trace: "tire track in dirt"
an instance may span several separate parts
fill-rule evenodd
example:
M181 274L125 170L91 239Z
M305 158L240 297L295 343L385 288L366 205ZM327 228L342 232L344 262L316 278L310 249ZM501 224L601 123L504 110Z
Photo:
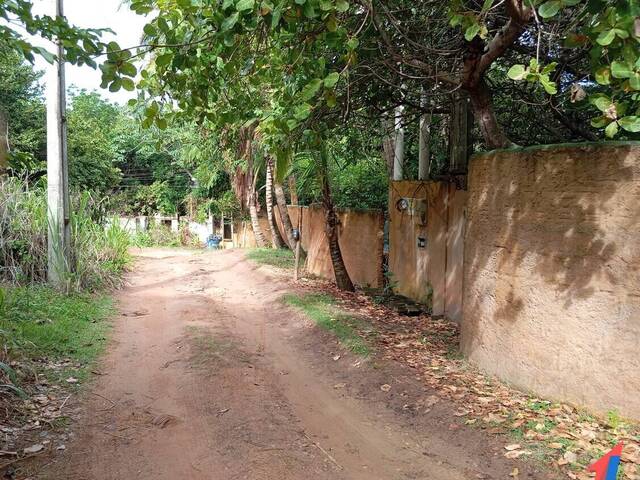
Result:
M278 299L291 286L245 261L242 251L200 252L150 250L143 252L127 287L118 298L121 315L115 322L114 339L101 369L108 374L98 378L85 398L84 414L75 427L76 441L40 474L40 478L101 480L122 479L305 479L366 480L507 478L512 467L485 445L476 445L484 437L443 431L442 422L417 430L375 398L380 375L367 366L353 367L357 359L345 354L340 364L331 360L327 349L338 348L333 339L287 308ZM361 386L359 391L334 389L334 384L342 381Z

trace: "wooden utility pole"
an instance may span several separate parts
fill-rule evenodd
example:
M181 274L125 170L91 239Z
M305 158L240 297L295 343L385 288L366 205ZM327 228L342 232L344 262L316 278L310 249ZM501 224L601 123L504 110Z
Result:
M49 67L47 79L47 156L48 210L48 281L56 287L63 287L70 268L69 254L70 236L70 214L68 179L67 137L66 120L66 97L64 51L59 40L56 46L58 60ZM60 17L64 16L63 7L63 0L55 0L55 16Z

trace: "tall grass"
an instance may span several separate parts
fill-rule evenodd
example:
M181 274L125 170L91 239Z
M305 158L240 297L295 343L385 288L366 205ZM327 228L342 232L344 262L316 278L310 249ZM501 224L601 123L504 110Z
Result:
M47 260L47 221L46 190L38 187L33 188L16 179L8 179L0 182L0 282L18 285L46 282ZM71 240L69 250L71 272L66 280L68 291L93 290L116 287L122 283L122 276L130 259L127 250L130 242L128 234L114 222L106 228L100 202L87 192L73 196L70 217Z

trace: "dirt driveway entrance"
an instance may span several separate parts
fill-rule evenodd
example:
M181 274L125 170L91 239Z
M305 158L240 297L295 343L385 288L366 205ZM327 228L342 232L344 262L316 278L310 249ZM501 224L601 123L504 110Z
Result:
M341 348L334 339L282 304L279 297L293 286L246 261L242 251L200 252L173 250L147 250L141 256L127 288L119 296L120 315L115 322L114 339L101 368L103 373L85 396L85 413L75 426L76 440L41 473L41 478L102 480L111 479L221 479L306 479L410 479L463 480L482 478L509 478L513 465L480 432L450 427L445 411L439 420L426 423L389 405L379 387L383 378L397 374L397 384L407 384L396 396L399 402L414 402L416 396L428 394L392 366L361 360L345 352L334 361ZM520 478L547 478L521 470Z

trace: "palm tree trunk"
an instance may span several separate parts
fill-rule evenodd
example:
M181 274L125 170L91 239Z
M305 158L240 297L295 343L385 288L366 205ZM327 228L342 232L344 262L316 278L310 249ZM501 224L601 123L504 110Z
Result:
M280 233L275 220L273 212L273 160L271 157L267 157L266 162L266 208L268 221L272 237L272 247L276 249L285 247L285 243Z
M325 229L329 245L329 250L334 272L337 287L341 290L348 291L354 291L355 289L352 281L345 266L339 243L339 236L338 232L339 220L333 204L328 177L326 158L323 162L321 175L323 202L325 217Z
M297 191L296 179L294 175L293 174L288 177L289 188L291 200L291 204L294 205L298 205L299 203Z
M260 225L259 220L256 204L257 196L254 188L249 197L249 211L252 227L254 234L256 242L257 247L261 248L265 248L267 246L267 242Z

